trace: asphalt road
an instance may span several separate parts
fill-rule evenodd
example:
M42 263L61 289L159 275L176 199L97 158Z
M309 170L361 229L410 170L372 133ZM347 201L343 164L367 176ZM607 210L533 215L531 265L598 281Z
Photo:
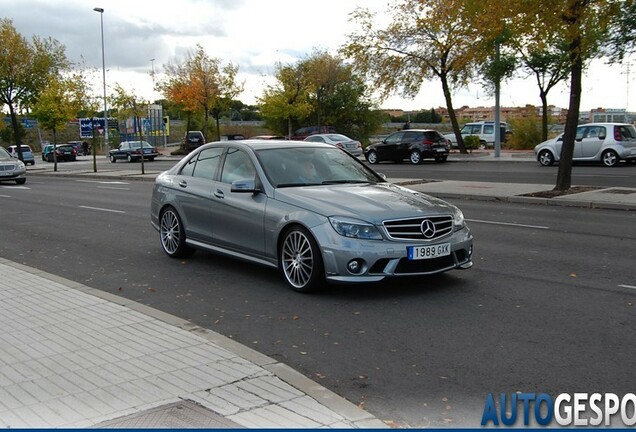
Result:
M533 161L518 162L496 161L469 162L453 160L443 163L426 160L420 165L413 165L406 162L401 164L391 163L381 163L370 166L375 170L384 174L389 178L397 178L439 180L470 180L484 182L498 182L555 185L559 166L543 167ZM573 169L572 176L572 184L580 186L627 187L636 187L636 165L621 163L618 167L610 168L604 167L599 164L586 164L576 163ZM98 172L109 170L137 170L141 173L141 164L121 161L114 164L104 158L100 158L97 166ZM179 159L161 157L152 162L145 162L144 167L146 172L167 170L176 163ZM78 162L63 162L58 165L58 170L78 169L93 170L92 157L79 157ZM38 166L53 166L51 164L37 160Z
M635 389L636 346L632 343L636 326L636 272L633 259L636 253L636 214L629 212L513 204L479 201L458 201L475 236L475 268L422 279L403 279L361 286L334 286L316 295L300 295L286 288L275 271L199 251L189 260L171 260L160 249L158 235L149 224L150 183L88 180L31 176L25 187L0 184L1 232L0 256L147 304L223 334L285 363L386 421L410 427L478 427L487 394L519 391L552 393L593 392L628 393Z

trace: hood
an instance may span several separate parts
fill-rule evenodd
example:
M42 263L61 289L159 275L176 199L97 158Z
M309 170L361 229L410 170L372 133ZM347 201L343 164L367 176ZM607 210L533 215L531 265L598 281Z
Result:
M384 220L413 217L418 217L426 215L453 214L455 207L437 198L390 183L380 183L378 184L365 184L293 187L276 189L275 194L276 200L320 214L326 217L333 216L348 216L378 224Z

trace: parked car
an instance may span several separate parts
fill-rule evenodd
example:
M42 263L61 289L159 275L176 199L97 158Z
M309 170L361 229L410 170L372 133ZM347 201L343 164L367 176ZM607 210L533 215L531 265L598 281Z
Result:
M446 202L390 183L355 157L331 145L305 142L272 140L207 143L155 178L151 201L151 223L158 232L160 245L167 255L174 258L188 257L198 248L278 269L287 285L297 292L308 292L320 288L324 281L338 283L369 283L391 277L426 275L471 267L473 238L460 209Z
M0 147L0 181L15 181L17 185L25 184L26 180L26 167L24 163L17 158L17 156L12 156L4 147Z
M83 156L90 155L90 146L88 142L86 141L69 141L66 143L72 145L74 149L75 148L77 155L81 155Z
M143 158L152 161L159 155L156 148L146 141L123 141L117 148L109 151L109 158L112 163L114 163L118 160L126 160L130 162L140 161L142 157L142 147L143 149Z
M336 146L346 151L355 156L359 156L363 154L362 147L360 141L354 140L344 135L340 134L316 134L305 138L305 141L314 142L321 142Z
M258 136L253 136L248 139L257 140L284 140L285 138L284 136L274 135L256 135Z
M301 141L311 135L317 134L330 133L337 133L335 128L331 126L308 126L297 129L294 133L290 138L292 140L299 140Z
M479 122L467 123L459 130L463 138L470 135L478 136L480 143L480 148L484 149L490 147L494 147L495 137L495 127L493 121L481 121ZM500 122L500 141L504 143L512 132L506 122ZM458 148L457 139L453 132L442 135L450 141L452 148Z
M365 158L369 163L374 164L383 161L389 161L400 162L405 159L409 159L412 164L417 164L421 163L423 159L431 158L438 162L442 162L446 161L450 150L448 140L435 130L425 129L410 129L406 130L402 130L392 133L380 142L369 145L364 150Z
M21 145L22 159L25 164L35 165L35 159L31 148L27 145ZM10 152L12 156L18 157L17 145L12 145L8 147L9 154Z
M48 162L54 162L56 159L58 162L65 161L77 161L77 152L73 146L69 144L62 144L55 146L51 144L46 145L42 151L42 159Z
M190 151L195 149L206 143L205 138L201 131L187 131L184 138L184 142L187 150Z
M578 126L574 146L573 161L597 161L608 167L614 167L622 160L636 162L636 130L633 125L620 123L589 123ZM563 137L563 133L556 137L539 144L534 149L537 160L542 166L549 166L560 160Z

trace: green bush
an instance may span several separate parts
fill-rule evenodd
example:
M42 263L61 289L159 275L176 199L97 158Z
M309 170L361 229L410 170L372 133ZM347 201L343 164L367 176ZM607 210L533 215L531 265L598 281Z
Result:
M507 142L507 146L512 149L525 150L533 149L538 144L542 142L541 133L541 119L537 116L531 117L509 120L513 131Z
M480 144L480 140L478 136L474 135L470 135L463 138L465 149L470 150L478 149Z

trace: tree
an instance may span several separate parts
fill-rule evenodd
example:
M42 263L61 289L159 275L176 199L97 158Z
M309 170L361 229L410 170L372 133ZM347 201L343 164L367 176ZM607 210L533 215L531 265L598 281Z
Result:
M513 4L514 13L509 16L521 35L520 39L524 43L538 48L534 52L540 52L546 45L546 41L561 41L566 46L568 75L570 76L570 95L567 118L565 127L555 190L564 191L571 187L572 160L580 109L583 70L588 62L602 54L601 44L608 41L612 24L615 20L622 0L537 0L530 2L516 0ZM540 26L535 24L541 22Z
M201 46L197 45L196 50L187 54L185 61L179 64L169 64L165 67L166 79L158 84L158 88L166 98L180 104L188 115L188 130L190 122L190 114L199 113L204 116L204 133L207 133L209 115L211 114L216 121L217 139L220 139L219 119L221 114L229 108L233 99L237 97L243 90L243 84L236 82L239 67L230 63L222 67L220 59L209 57Z
M43 39L37 36L33 36L31 44L15 30L11 19L2 18L0 23L0 103L8 107L12 127L14 132L13 136L17 147L18 156L22 161L21 140L21 135L15 132L19 130L18 121L18 112L30 108L49 82L51 76L55 76L69 65L63 45L51 38Z
M309 115L313 109L309 99L309 85L307 77L304 74L304 69L299 65L294 66L290 65L283 65L278 63L276 67L275 74L276 83L265 88L263 95L258 100L263 117L271 129L278 129L274 124L279 120L284 120L286 123L287 135L291 137L293 128L293 120L299 118L303 118Z
M145 167L143 153L143 132L142 119L146 118L150 102L138 97L133 93L128 92L118 84L115 87L115 94L113 102L113 106L117 111L117 115L120 121L124 122L129 119L133 118L137 135L140 142L140 149L142 153L140 158L141 164L141 174L145 174Z
M53 135L53 144L55 149L57 142L57 131L69 122L77 117L78 113L87 110L96 109L97 103L93 100L92 105L89 93L89 85L85 75L80 71L76 71L61 75L52 75L49 80L46 86L40 93L37 100L33 105L32 113L39 121L44 128L52 131ZM57 171L57 159L54 151L54 171ZM96 172L96 165L94 162L94 169Z
M353 61L354 68L370 79L383 98L396 91L400 91L404 97L414 97L420 91L423 80L435 78L440 80L450 119L461 152L466 153L452 101L452 91L467 84L468 80L472 75L480 54L479 45L487 32L497 32L496 20L491 20L488 26L479 26L476 20L483 15L484 1L480 5L470 0L449 0L445 1L431 0L400 0L389 11L393 21L385 28L375 29L375 14L364 8L358 8L352 14L351 20L358 23L360 30L349 35L349 41L342 49L343 53Z
M292 66L280 66L276 75L278 81L275 86L269 86L260 100L263 116L270 125L285 120L288 135L291 135L294 123L298 126L312 124L333 126L340 132L363 140L376 130L382 120L374 111L374 103L369 96L369 91L362 78L354 73L352 66L344 63L343 59L324 52L317 51Z

